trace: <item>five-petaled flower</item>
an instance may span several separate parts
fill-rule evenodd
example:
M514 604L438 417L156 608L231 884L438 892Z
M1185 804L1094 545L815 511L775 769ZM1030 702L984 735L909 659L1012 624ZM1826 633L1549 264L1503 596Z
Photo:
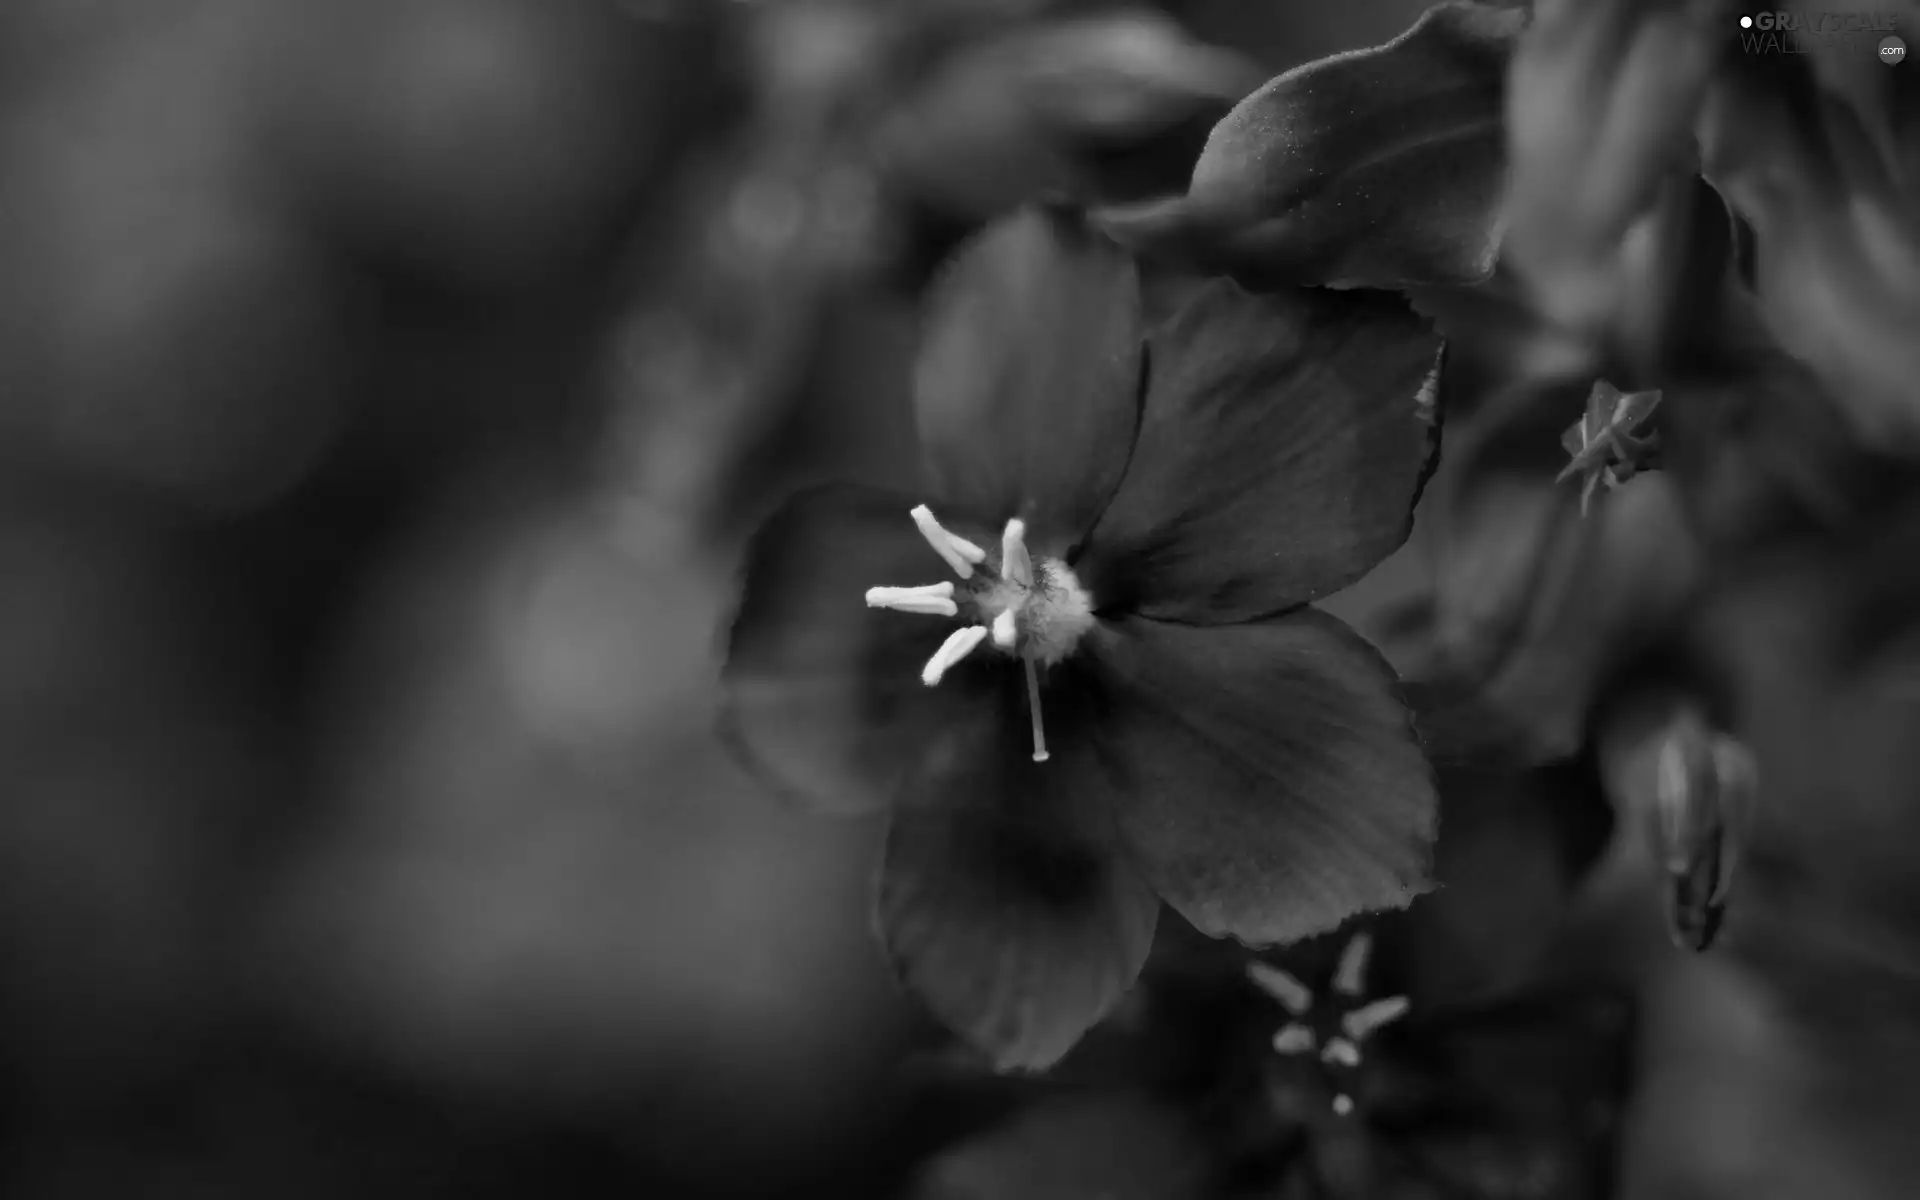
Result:
M1141 970L1163 898L1208 935L1270 945L1321 933L1361 910L1402 906L1425 888L1434 822L1433 783L1390 669L1371 645L1310 603L1360 578L1403 541L1434 449L1439 340L1401 299L1382 293L1299 289L1257 297L1222 279L1196 288L1164 323L1147 330L1134 261L1071 214L1028 210L992 226L966 247L932 291L914 386L927 490L916 498L839 484L801 493L754 538L725 671L728 733L765 779L814 807L848 814L891 810L876 916L889 955L911 991L1003 1068L1050 1066L1116 1002Z

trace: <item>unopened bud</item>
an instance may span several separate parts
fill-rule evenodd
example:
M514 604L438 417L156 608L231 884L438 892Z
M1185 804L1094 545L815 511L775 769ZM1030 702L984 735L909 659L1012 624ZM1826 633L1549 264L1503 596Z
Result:
M1698 952L1710 948L1721 929L1731 884L1752 818L1757 780L1752 754L1734 739L1710 729L1698 715L1688 710L1677 715L1665 734L1658 756L1655 793L1660 863L1666 880L1669 932L1676 946Z

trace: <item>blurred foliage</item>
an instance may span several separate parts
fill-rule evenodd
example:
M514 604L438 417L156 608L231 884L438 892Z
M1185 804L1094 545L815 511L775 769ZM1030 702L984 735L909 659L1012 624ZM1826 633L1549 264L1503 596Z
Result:
M1297 1196L1418 1160L1404 1195L1903 1198L1915 1190L1920 917L1914 862L1920 306L1915 72L1850 43L1785 57L1742 53L1734 8L1717 0L1542 0L1421 18L1425 3L998 0L11 0L0 9L0 885L0 1186L8 1196L791 1196L1182 1194L1220 1176ZM718 624L732 607L745 531L793 485L838 476L903 487L917 475L911 377L923 290L963 237L1030 200L1087 204L1143 247L1199 195L1213 224L1159 241L1158 255L1261 281L1403 288L1448 338L1442 455L1404 548L1323 606L1367 634L1406 678L1449 811L1436 852L1442 890L1379 926L1381 968L1418 1006L1380 1034L1380 1059L1484 1122L1418 1116L1358 1141L1269 1043L1283 1012L1244 982L1245 953L1168 922L1140 989L1051 1081L993 1079L893 987L867 929L876 829L815 824L772 803L712 737ZM1659 456L1583 500L1563 443L1601 381L1663 398L1643 422ZM1701 770L1663 791L1658 767L1674 739L1751 754L1752 797ZM1701 885L1724 909L1705 956L1673 948L1670 926ZM1324 155L1232 172L1303 120ZM1326 943L1267 955L1311 975Z

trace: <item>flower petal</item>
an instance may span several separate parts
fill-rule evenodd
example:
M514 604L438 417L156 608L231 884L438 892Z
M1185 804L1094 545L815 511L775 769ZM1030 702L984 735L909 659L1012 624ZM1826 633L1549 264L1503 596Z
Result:
M1333 55L1295 67L1244 99L1215 128L1195 167L1187 195L1179 199L1101 214L1105 225L1124 243L1159 256L1190 257L1225 272L1265 282L1391 288L1417 284L1478 282L1494 269L1505 180L1503 109L1507 68L1524 16L1479 4L1443 4L1430 9L1414 25L1385 45Z
M1440 340L1403 300L1382 293L1291 290L1257 297L1219 279L1200 291L1151 341L1151 377L1137 447L1122 486L1091 537L1081 578L1101 608L1130 607L1146 616L1201 623L1234 623L1272 614L1331 593L1363 576L1403 542L1411 528L1412 510L1438 442L1435 396Z
M1260 944L1286 943L1326 931L1362 911L1403 907L1427 888L1436 812L1435 784L1388 666L1375 649L1334 618L1311 608L1260 624L1200 628L1135 618L1099 625L1091 656L1109 698L1099 728L1099 745L1120 786L1119 829L1142 873L1167 902L1204 933Z
M927 469L936 494L972 519L997 528L1012 516L1024 516L1037 551L1059 555L1083 536L1117 486L1131 448L1137 423L1142 358L1139 279L1131 260L1113 244L1065 214L1027 210L997 223L964 247L931 293L915 381L915 405Z
M968 672L956 672L935 689L920 683L921 668L956 625L938 617L866 607L866 588L934 583L950 577L949 569L923 539L910 516L914 501L885 491L831 484L796 494L762 526L748 549L742 601L732 627L723 677L723 730L741 757L776 789L809 807L835 814L865 814L883 808L935 731L970 700L985 705Z
M1003 711L957 725L896 810L888 835L877 914L881 934L903 983L946 1024L989 1055L999 1069L1042 1069L1055 1063L1118 1002L1136 978L1151 946L1159 901L1119 854L1109 814L1111 802L1085 730L1064 702L1046 709L1054 756L1042 765L1031 761L1020 671L1004 669Z

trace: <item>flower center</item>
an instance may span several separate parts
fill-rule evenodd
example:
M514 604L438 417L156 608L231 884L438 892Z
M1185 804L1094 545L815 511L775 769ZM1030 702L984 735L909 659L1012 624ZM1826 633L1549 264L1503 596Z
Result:
M1253 961L1247 969L1252 982L1281 1004L1293 1018L1271 1039L1275 1050L1284 1055L1302 1055L1317 1052L1326 1068L1357 1069L1363 1060L1362 1045L1376 1030L1403 1017L1409 1008L1406 996L1393 996L1360 1003L1366 992L1366 974L1372 950L1371 935L1357 932L1343 950L1331 987L1346 1002L1319 1015L1313 991L1292 975L1265 962ZM1333 1098L1333 1110L1343 1118L1353 1112L1353 1099L1342 1089ZM1338 1022L1330 1036L1314 1030L1312 1018L1318 1015Z
M1093 623L1091 600L1064 561L1052 558L1033 559L1025 543L1025 523L1016 518L1006 524L997 556L943 528L924 504L909 514L927 542L961 580L916 587L874 587L865 593L868 606L966 620L966 624L951 634L922 670L923 683L935 687L949 669L990 640L995 649L1020 659L1025 669L1036 763L1048 760L1040 703L1040 670L1066 658Z

